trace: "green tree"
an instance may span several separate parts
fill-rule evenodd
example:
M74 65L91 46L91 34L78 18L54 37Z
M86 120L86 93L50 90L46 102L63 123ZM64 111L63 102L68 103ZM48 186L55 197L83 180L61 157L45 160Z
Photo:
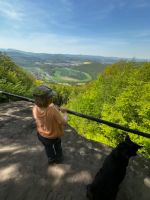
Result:
M0 90L7 91L5 92L10 92L16 94L26 96L31 96L31 92L33 87L35 86L35 79L31 74L27 72L22 68L16 65L9 57L4 54L0 53ZM7 97L2 95L0 97L0 102L8 100L7 99Z
M77 97L72 97L69 102L68 105L69 108L78 112L98 117L108 121L121 124L127 126L131 128L136 129L150 133L150 63L125 62L122 61L107 67L105 71L99 76L97 80L93 82L86 86L86 90ZM109 127L105 125L100 124L85 120L86 119L80 119L80 124L78 118L74 116L70 116L70 121L71 125L77 129L79 133L83 134L85 137L106 143L109 145L114 146L123 139L124 135L123 131ZM146 147L141 150L145 155L150 156L150 140L136 135L130 134L132 140L140 144L144 145Z

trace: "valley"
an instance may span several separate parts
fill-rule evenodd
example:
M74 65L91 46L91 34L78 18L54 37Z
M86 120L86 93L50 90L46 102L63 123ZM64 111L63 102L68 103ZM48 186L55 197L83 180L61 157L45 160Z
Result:
M46 82L58 83L69 84L83 84L88 82L97 78L97 75L101 73L108 65L119 61L121 60L125 60L129 61L132 59L126 59L114 57L93 56L89 55L82 55L60 54L37 53L35 53L22 51L18 50L10 49L0 49L1 52L7 55L12 58L15 63L20 66L32 73L35 77L36 79L45 81Z
M107 58L99 56L76 55L64 54L54 54L36 53L26 52L17 50L9 49L1 49L1 51L11 57L16 64L22 67L33 74L34 75L36 79L45 81L46 82L58 83L69 84L76 84L78 85L86 83L94 79L96 79L97 75L104 70L104 68L110 63L112 63L117 59L113 58Z

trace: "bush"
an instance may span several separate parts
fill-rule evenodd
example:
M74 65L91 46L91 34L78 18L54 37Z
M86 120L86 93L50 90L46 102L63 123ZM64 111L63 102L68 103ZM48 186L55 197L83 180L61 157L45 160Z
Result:
M27 96L31 97L31 93L32 89L35 85L35 79L31 74L27 72L23 69L18 66L7 56L1 53L0 54L0 90L7 92L13 93L18 95ZM8 99L6 96L2 95L0 95L0 102L7 101Z
M94 116L112 122L121 124L130 128L145 132L150 133L150 63L121 62L109 66L100 76L99 76L97 80L86 86L86 90L79 95L77 99L75 95L69 102L68 105L69 108L78 112ZM78 118L74 116L69 116L70 124L76 128L78 132L88 138L105 143L109 145L114 146L123 139L125 134L123 131L109 127L108 126L89 121L80 118L80 123ZM130 134L131 139L141 145L144 145L144 148L140 151L146 156L150 157L150 140L146 138L136 135Z

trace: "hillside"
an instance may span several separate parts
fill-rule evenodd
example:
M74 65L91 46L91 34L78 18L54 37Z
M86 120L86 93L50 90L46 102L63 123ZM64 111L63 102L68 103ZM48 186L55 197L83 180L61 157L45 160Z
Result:
M112 122L124 125L125 126L145 132L150 133L150 67L150 63L142 63L138 64L134 62L119 62L109 67L94 81L86 86L84 91L76 98L76 95L72 97L67 105L70 109L81 113L86 114L93 116ZM107 126L91 122L84 119L80 119L80 124L76 117L70 115L70 121L71 125L75 127L81 134L90 139L102 142L109 145L114 146L123 138L125 133L119 130L108 127ZM143 154L150 157L150 140L136 135L130 134L131 138L135 141L144 146L142 149Z
M16 64L23 67L32 73L36 78L37 79L43 80L47 82L59 83L80 84L88 82L92 80L92 79L96 79L97 75L102 72L105 67L109 64L114 63L120 60L120 59L125 60L124 58L110 57L99 56L83 55L58 54L35 53L9 49L1 49L2 52L4 52L13 59ZM137 59L137 63L138 62L143 60ZM130 60L132 59L127 58L126 59L126 60Z
M77 86L71 86L60 84L46 82L38 80L36 80L34 76L31 73L17 65L13 62L11 58L6 55L2 54L0 54L0 90L7 92L29 97L32 97L32 91L34 87L40 84L44 84L56 91L57 95L57 96L54 100L56 104L61 105L64 103L66 103L70 95L76 91L80 91L81 89ZM12 100L17 100L19 99L12 98L8 98L4 95L0 94L0 102Z
M113 63L121 59L125 59L124 58L110 57L99 56L83 55L62 54L57 54L39 53L27 52L18 50L10 49L0 49L0 51L4 52L11 57L16 61L16 63L26 61L24 60L32 61L43 61L50 62L54 64L55 63L62 63L66 64L68 63L72 64L77 63L81 63L84 61L88 60L93 62L104 63L108 64L109 63ZM18 63L20 64L22 63Z
M83 72L87 73L91 75L92 79L96 79L99 74L105 69L107 65L105 64L95 62L91 62L89 60L88 62L84 62L80 65L74 66L70 66L70 68L82 71Z
M21 66L32 73L36 78L47 82L60 83L79 84L88 82L96 78L97 74L101 72L106 65L106 63L112 62L116 62L117 58L107 58L95 56L89 56L62 54L51 54L37 53L33 53L15 50L7 49L9 50L3 50L2 48L2 52L5 52L8 56L12 58L17 65ZM85 64L86 62L90 62L90 64ZM105 62L102 65L101 62Z
M10 92L21 95L29 96L31 95L31 91L34 86L35 80L35 78L29 73L22 68L21 68L12 61L8 56L1 54L0 55L0 90L2 90ZM4 96L0 96L0 101L6 100Z

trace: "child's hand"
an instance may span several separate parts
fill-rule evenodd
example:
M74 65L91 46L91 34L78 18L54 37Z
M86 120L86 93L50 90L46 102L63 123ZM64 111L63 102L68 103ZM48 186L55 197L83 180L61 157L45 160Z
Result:
M67 122L67 112L64 112L63 116L64 115L63 117L66 122Z
M67 109L63 108L59 108L59 109L62 113L66 113L67 111Z

